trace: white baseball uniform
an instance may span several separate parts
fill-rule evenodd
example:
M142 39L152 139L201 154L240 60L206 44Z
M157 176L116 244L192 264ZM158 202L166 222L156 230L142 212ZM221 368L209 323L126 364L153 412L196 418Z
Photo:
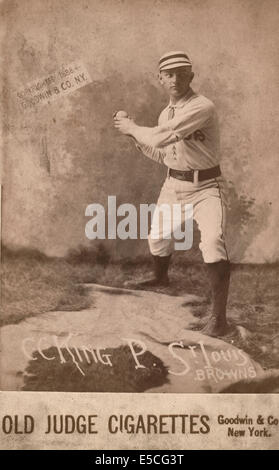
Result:
M201 170L212 168L219 164L219 129L217 116L214 104L202 95L197 94L190 88L187 94L174 105L170 104L161 112L157 126L152 128L144 127L138 127L134 133L134 136L138 142L137 146L146 156L175 170ZM181 180L170 176L169 172L160 194L155 212L160 210L160 204L180 204L181 214L176 218L172 212L172 227L174 231L184 218L185 204L193 204L193 215L198 225L201 235L200 249L205 263L213 263L223 260L228 260L228 256L224 238L226 217L225 216L226 209L225 184L222 176L215 177L204 181L198 181L198 172L194 171L194 182ZM171 254L174 248L174 240L165 237L160 219L154 213L149 238L149 245L151 253L156 256L167 256Z

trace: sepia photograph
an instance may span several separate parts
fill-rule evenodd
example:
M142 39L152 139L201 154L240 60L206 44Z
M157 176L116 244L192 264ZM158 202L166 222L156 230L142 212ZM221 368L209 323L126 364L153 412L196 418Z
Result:
M205 441L214 423L223 448L243 430L243 447L275 447L278 442L278 420L275 415L279 389L279 309L278 188L278 40L279 3L273 0L4 0L0 1L1 41L1 256L0 381L2 398L1 423L5 448L65 447L64 437L58 446L53 436L81 426L79 419L90 395L112 410L107 422L108 431L112 436L127 432L145 434L144 445L163 449L175 445L175 432L195 434L193 426ZM37 413L43 419L44 436L32 438ZM91 414L82 423L91 434L97 425ZM21 426L26 430L23 442L11 434ZM77 416L64 408L69 398ZM182 398L192 406L181 414ZM148 444L148 434L159 434L153 444ZM77 435L74 446L83 447L82 437ZM139 448L135 435L128 448ZM173 437L160 436L163 426ZM104 437L103 448L114 446ZM164 416L183 416L167 421ZM213 409L205 409L212 398ZM27 415L20 412L28 404ZM219 410L223 402L227 413Z

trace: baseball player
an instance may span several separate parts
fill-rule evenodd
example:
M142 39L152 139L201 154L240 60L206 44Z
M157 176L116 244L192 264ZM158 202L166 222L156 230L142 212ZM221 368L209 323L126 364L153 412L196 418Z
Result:
M230 276L230 265L224 237L226 218L226 207L224 193L224 183L219 164L219 129L215 106L209 99L193 91L190 85L194 76L191 61L186 53L181 51L172 51L163 55L159 61L159 80L170 99L168 106L161 112L157 127L145 127L137 125L133 119L115 114L114 125L121 133L132 137L143 154L156 161L167 166L167 177L161 190L155 211L163 204L180 204L182 217L175 218L173 213L173 232L184 219L185 204L193 204L193 216L197 223L201 234L200 248L210 276L213 306L212 313L206 326L202 329L203 333L212 336L222 336L227 332L226 309ZM154 278L133 283L134 287L155 286L167 286L169 282L168 271L171 256L174 250L174 239L165 236L160 218L153 216L151 228L148 240L150 251L154 261Z

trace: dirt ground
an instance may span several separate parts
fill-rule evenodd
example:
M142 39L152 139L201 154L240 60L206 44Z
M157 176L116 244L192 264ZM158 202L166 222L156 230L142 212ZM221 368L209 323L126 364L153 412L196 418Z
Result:
M85 283L95 283L122 288L126 280L148 275L152 267L149 259L125 260L113 263L105 252L99 251L94 253L72 254L67 258L49 258L35 251L25 250L16 252L5 249L2 254L2 306L1 325L16 323L27 317L51 311L76 311L88 308L90 301ZM279 264L249 265L232 265L231 283L228 307L228 318L233 327L232 332L223 339L244 350L265 369L279 368L279 320L278 316L279 300L278 278L279 274ZM190 264L182 257L176 256L170 268L171 283L169 287L157 291L172 296L182 296L187 293L202 296L203 301L193 307L198 323L203 324L210 312L210 288L205 266L199 263Z

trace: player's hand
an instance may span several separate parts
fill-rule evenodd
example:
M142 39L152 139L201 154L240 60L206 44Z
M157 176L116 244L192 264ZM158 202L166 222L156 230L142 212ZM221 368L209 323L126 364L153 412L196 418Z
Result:
M114 117L114 127L119 130L122 134L128 135L131 134L132 129L135 124L134 120L128 117L116 117L118 116Z

